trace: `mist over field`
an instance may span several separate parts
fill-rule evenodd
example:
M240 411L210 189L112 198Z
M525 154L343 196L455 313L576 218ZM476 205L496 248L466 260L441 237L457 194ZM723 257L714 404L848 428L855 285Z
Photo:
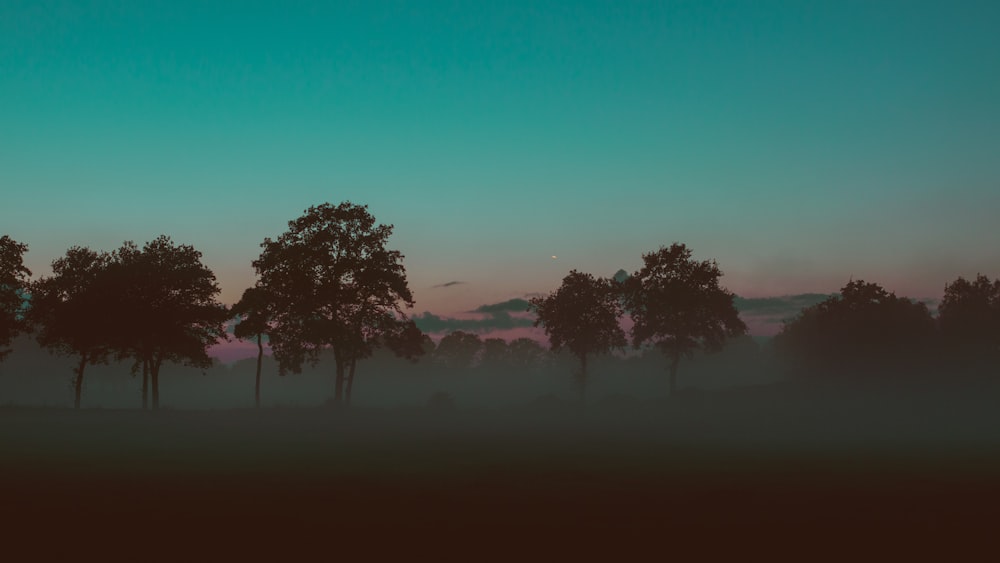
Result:
M668 536L677 550L735 554L754 544L769 549L810 549L834 530L870 545L910 553L908 538L916 529L967 542L989 536L1000 491L1000 387L995 378L939 374L848 383L783 376L768 347L748 339L682 364L681 391L668 397L664 359L659 355L594 360L586 398L581 400L571 359L522 373L479 367L451 370L427 360L414 363L385 354L361 363L351 407L333 404L330 361L282 377L269 357L263 363L262 408L253 408L254 359L200 369L164 366L161 409L139 410L139 384L126 363L93 367L88 376L85 409L72 410L71 363L22 342L0 367L1 476L8 487L7 506L22 515L17 528L29 532L33 521L72 531L78 518L112 523L112 537L140 537L146 526L186 531L161 554L195 542L245 553L288 553L288 537L301 537L300 549L316 549L326 537L365 538L367 553L412 553L444 542L456 551L494 543L496 534L516 534L520 540L497 547L504 550L527 544L576 552L579 533L596 533L590 549L609 543L616 553L643 556ZM253 542L220 539L242 536L263 523ZM722 533L734 543L708 545ZM386 534L403 543L378 544Z
M574 378L578 368L576 359L565 354L548 354L529 367L519 369L505 365L480 364L463 368L446 366L428 356L414 363L381 350L373 358L360 362L351 405L389 408L407 406L424 406L435 393L447 393L459 408L489 408L519 406L545 400L577 404L580 392ZM164 365L162 399L164 407L178 409L221 409L253 407L256 358L246 358L226 364L216 359L209 369L192 368L177 364ZM51 355L27 337L18 340L16 352L0 365L0 405L72 407L73 359ZM663 358L655 351L640 355L596 357L592 363L587 402L591 403L622 397L664 398L668 395ZM710 389L776 382L780 376L771 367L767 353L752 339L733 344L726 353L701 357L685 366L681 383L694 389ZM264 356L262 367L262 407L319 407L330 402L333 392L333 358L329 353L315 366L305 365L302 373L281 375L272 356ZM131 362L89 366L84 384L85 408L131 409L140 407L141 374L130 375Z

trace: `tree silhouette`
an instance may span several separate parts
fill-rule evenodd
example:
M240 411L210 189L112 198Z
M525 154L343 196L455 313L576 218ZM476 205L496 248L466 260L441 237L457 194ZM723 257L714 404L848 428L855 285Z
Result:
M483 341L482 358L481 362L485 366L502 369L510 367L510 350L506 341L500 338L488 338Z
M225 322L231 317L227 308L215 300L220 290L213 273L201 263L201 254L190 245L175 245L168 236L162 235L139 249L133 242L127 242L113 253L108 270L115 297L109 316L117 330L113 345L119 357L133 357L143 368L143 408L147 407L146 372L152 387L152 405L154 410L159 409L159 373L164 360L205 369L213 364L206 350L221 339L226 339Z
M692 251L683 244L676 243L642 256L645 265L622 283L625 307L634 322L631 332L633 345L636 349L649 342L659 349L669 361L669 387L671 395L676 391L676 376L680 359L692 357L695 350L702 349L711 352L720 350L727 339L745 334L747 330L733 303L734 295L718 284L722 273L714 260L700 261L692 260Z
M785 325L774 341L776 351L803 371L819 375L836 375L843 377L874 374L885 375L895 369L912 368L918 365L933 343L935 335L934 322L925 304L899 297L876 284L854 279L843 287L840 293L820 303L802 310L800 314Z
M419 329L413 320L409 319L404 322L397 323L394 330L384 335L385 346L397 356L415 362L419 359L433 350L433 341Z
M2 361L10 351L4 350L17 335L26 328L27 324L23 316L25 305L25 296L31 271L23 265L23 256L28 250L27 245L17 242L7 235L3 235L0 239L0 361Z
M478 335L460 330L456 330L443 337L434 351L436 362L452 369L466 369L472 367L477 360L482 349L483 343Z
M973 362L983 360L989 365L995 365L995 361L1000 351L1000 279L991 282L988 277L978 274L975 280L970 281L960 277L945 286L944 296L938 310L938 321L944 342L951 354L960 360Z
M539 342L531 338L521 337L511 341L508 345L510 363L516 369L525 370L534 367L543 362L546 356L546 351Z
M302 217L288 223L289 229L276 240L268 238L261 244L263 251L253 265L258 275L258 286L265 288L271 304L270 344L281 371L300 372L304 360L316 364L323 349L332 349L336 366L335 402L343 403L346 372L353 371L358 360L368 356L378 341L377 337L399 329L407 319L401 306L412 307L414 299L408 287L401 252L385 248L394 226L377 224L367 207L344 202L337 206L327 203L307 209Z
M269 301L263 287L252 287L245 290L239 302L234 305L230 312L235 317L240 320L234 328L234 336L242 340L255 340L258 351L256 364L255 387L255 407L260 409L261 372L263 356L263 337L269 330L268 322L270 317L268 310Z
M551 349L557 352L565 347L580 361L580 370L577 377L582 399L586 395L588 355L601 354L626 347L625 334L620 324L622 310L616 285L610 280L572 270L562 281L561 286L547 297L538 297L530 299L531 309L538 314L534 326L542 325L550 340Z
M348 316L355 331L352 337L345 338L345 344L352 345L344 347L350 350L350 359L347 368L345 395L345 403L350 406L355 382L358 361L372 356L375 350L385 346L397 356L415 361L424 354L423 341L423 334L413 321L405 317L401 312L381 310L367 304L371 302L366 300L365 305L355 308L355 315Z
M111 256L82 247L73 247L67 250L66 255L52 262L53 276L41 278L31 286L32 304L29 315L32 324L37 327L36 337L39 344L61 355L76 355L79 361L74 369L74 407L80 409L85 367L89 364L106 363L118 328L109 322L106 312L115 297L109 290L107 271Z

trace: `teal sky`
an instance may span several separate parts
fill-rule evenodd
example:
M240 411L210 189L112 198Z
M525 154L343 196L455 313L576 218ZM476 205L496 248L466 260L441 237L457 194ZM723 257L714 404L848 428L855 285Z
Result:
M127 239L143 242L163 233L200 248L231 303L253 280L250 264L265 236L276 236L308 206L326 201L366 203L379 221L396 224L393 246L402 250L419 311L452 312L555 288L571 267L601 275L639 268L641 254L677 240L689 244L698 258L717 258L730 289L747 296L836 291L852 276L880 283L905 295L936 297L956 276L1000 275L1000 18L1000 3L947 1L635 2L201 2L4 0L0 7L0 231L30 245L29 266L39 274L73 243L111 250Z

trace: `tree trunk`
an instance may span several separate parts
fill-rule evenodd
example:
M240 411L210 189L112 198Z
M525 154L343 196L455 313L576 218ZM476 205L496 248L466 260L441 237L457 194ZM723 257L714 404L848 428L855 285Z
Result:
M579 356L581 362L580 371L578 378L578 383L581 402L585 402L586 398L587 376L587 355L585 354Z
M81 409L81 400L84 371L87 361L87 354L85 353L80 355L80 361L78 365L74 370L76 375L75 382L75 392L74 409Z
M338 358L335 360L336 364L335 396L334 400L337 405L341 404L343 400L344 381L345 377L344 362Z
M148 391L149 369L149 362L148 358L143 357L143 374L141 396L142 394L142 409L147 411L148 407Z
M161 362L162 361L158 359L151 362L150 368L152 392L152 410L157 411L159 408L159 388L158 384L159 380L159 373Z
M260 398L261 372L263 351L262 342L262 335L258 333L257 340L258 354L256 366L255 393L255 406L258 410L260 407Z
M350 407L354 379L355 375L356 367L356 359L352 359L350 362L349 369L347 377L346 390L346 405Z
M671 362L669 368L669 395L674 396L676 389L676 377L681 354L675 353L671 357Z

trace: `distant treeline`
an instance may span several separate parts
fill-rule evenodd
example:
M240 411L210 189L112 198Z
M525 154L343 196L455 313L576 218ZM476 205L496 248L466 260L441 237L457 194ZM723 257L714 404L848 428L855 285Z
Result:
M549 372L556 358L571 358L576 367L571 369L581 397L585 397L590 373L599 361L601 371L628 372L626 364L659 353L660 370L667 369L667 390L675 392L680 361L726 349L742 351L744 364L730 369L759 373L761 354L734 306L735 296L719 284L722 273L714 260L694 261L691 250L679 242L643 255L642 269L605 278L572 270L552 294L530 300L528 307L550 340L550 352L532 339L481 339L471 332L455 331L435 344L405 312L414 306L400 252L386 247L394 226L377 224L365 206L344 202L310 207L277 239L264 238L260 257L252 262L258 280L232 308L218 302L219 284L197 250L162 236L140 247L130 241L109 252L74 246L52 263L52 275L33 280L22 260L28 246L5 235L0 239L0 347L7 349L18 334L27 334L45 350L72 359L74 405L80 408L87 366L121 364L141 380L141 407L158 409L161 367L179 365L212 371L220 369L208 355L208 347L228 338L225 324L236 318L235 337L257 343L254 374L255 404L259 407L266 341L279 374L302 372L303 366L334 365L333 404L350 403L359 361L372 358L372 369L392 358L413 370L455 374L470 370L522 375ZM925 305L861 280L851 280L837 295L802 310L774 339L766 368L776 376L862 380L997 374L1000 357L1000 282L978 274L975 280L958 279L948 285L935 317ZM443 390L436 400L444 404L450 399ZM631 321L628 332L621 327L626 315ZM622 356L629 347L637 353Z

